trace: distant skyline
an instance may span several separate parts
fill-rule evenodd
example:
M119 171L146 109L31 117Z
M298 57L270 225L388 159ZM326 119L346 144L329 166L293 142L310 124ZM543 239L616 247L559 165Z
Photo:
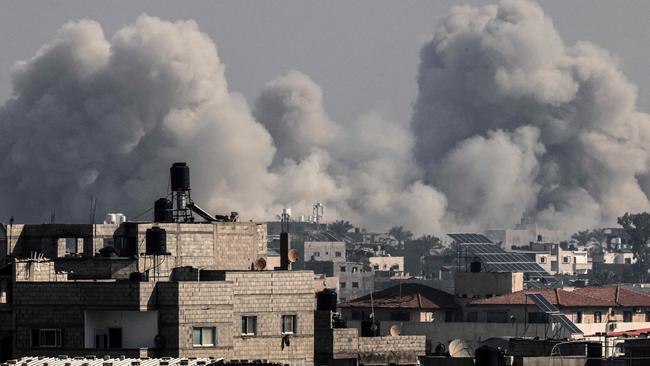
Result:
M421 46L431 38L437 19L457 5L486 5L496 1L457 0L433 1L247 1L128 1L122 2L100 1L2 1L0 5L0 43L3 47L0 57L0 101L7 98L11 90L11 68L16 61L28 58L66 22L85 18L98 21L109 38L119 27L132 23L137 16L144 13L170 21L192 19L216 42L222 62L226 65L226 75L230 90L243 93L251 104L266 83L289 70L299 70L309 75L323 89L325 109L334 120L344 123L375 110L394 122L408 123L417 91L415 79ZM584 39L610 51L620 59L623 71L639 91L638 110L650 112L650 33L647 28L650 1L548 0L539 3L553 21L568 46Z

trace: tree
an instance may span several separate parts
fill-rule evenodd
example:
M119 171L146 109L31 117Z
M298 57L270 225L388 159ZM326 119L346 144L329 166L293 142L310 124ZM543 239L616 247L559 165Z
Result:
M435 237L437 236L425 234L415 240L423 243L422 244L427 248L427 251L431 251L433 249L438 250L443 248L442 243L440 239L441 238Z
M587 244L591 239L591 234L589 230L582 230L584 231L579 231L571 236L572 239L576 240L579 246L583 246Z
M330 230L339 236L343 236L350 230L355 227L349 222L344 220L338 220L328 225L329 229Z
M394 226L396 227L392 227L389 231L388 234L397 240L400 247L407 241L411 239L413 236L412 232L406 230L401 226Z
M648 257L649 251L648 246L648 242L650 238L650 213L644 212L642 213L634 214L626 213L621 217L618 218L618 222L631 238L632 248L636 261L633 265L634 276L638 282L646 282L648 275L649 262Z
M605 233L605 229L599 228L601 229L596 229L592 230L590 234L591 238L597 242L602 249L605 245L607 240L607 234Z

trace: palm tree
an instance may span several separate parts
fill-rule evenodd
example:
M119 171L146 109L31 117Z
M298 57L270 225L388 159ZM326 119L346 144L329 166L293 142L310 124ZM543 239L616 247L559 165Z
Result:
M591 234L589 230L582 230L584 231L579 231L571 236L572 239L576 240L579 246L583 246L587 244L591 239Z
M602 249L605 245L606 247L607 235L604 229L600 228L602 229L595 229L591 231L591 238L597 242Z
M330 230L339 236L343 236L350 230L355 227L349 222L344 220L338 220L328 225L328 229Z
M401 226L396 226L394 227L393 227L389 230L388 234L397 240L400 247L403 247L404 243L409 240L413 237L413 233L407 230L406 230Z
M425 247L430 251L433 249L438 250L443 248L441 240L437 237L433 235L432 235L425 234L415 240L422 242Z

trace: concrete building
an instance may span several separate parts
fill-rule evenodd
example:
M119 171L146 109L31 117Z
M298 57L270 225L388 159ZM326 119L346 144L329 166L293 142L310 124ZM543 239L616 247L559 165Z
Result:
M304 241L304 261L306 262L311 260L318 261L346 262L346 246L345 242L339 241Z
M495 243L500 245L504 250L510 251L513 246L525 246L532 242L536 242L540 241L547 242L559 242L567 238L566 234L562 231L545 229L539 228L533 224L527 225L519 225L514 229L497 229L487 230L483 233Z
M520 291L524 289L524 273L483 272L454 272L454 294L457 303L465 305L474 299L484 299Z
M535 262L539 264L546 271L551 274L577 275L586 274L592 271L593 267L589 253L585 248L577 249L563 249L561 245L557 243L531 243L529 246L530 250L528 253L534 256Z
M2 282L7 289L0 305L0 347L5 357L105 354L109 355L191 357L222 357L226 359L262 359L295 365L313 365L314 281L312 271L251 271L251 265L258 258L267 256L265 224L233 222L197 223L127 223L120 225L16 225L2 226L7 235L0 245L3 261L9 261L2 271ZM155 225L166 230L166 255L144 255L147 229ZM72 240L79 243L77 253L65 254L65 244Z
M369 265L373 271L384 271L391 272L396 274L400 274L404 272L404 257L398 256L374 256L369 258L368 257Z

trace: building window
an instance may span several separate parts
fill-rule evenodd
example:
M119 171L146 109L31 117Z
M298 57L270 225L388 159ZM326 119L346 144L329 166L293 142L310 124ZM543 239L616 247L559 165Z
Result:
M359 287L359 283L357 282L352 282L352 286L353 288L357 288Z
M462 313L458 311L446 311L445 314L445 322L461 322L462 320Z
M319 251L315 251L314 253L313 251L313 257L320 257L320 253Z
M255 316L242 316L242 335L251 336L256 335L257 329L257 317Z
M58 348L62 347L62 329L32 329L32 339L31 339L33 347L50 348Z
M352 267L352 273L356 273L358 270L358 268L356 267Z
M507 323L508 321L508 312L506 311L490 311L486 312L486 321L489 323Z
M650 312L647 311L645 314L645 322L650 322Z
M342 253L340 251L336 251L335 253L335 257L341 257L342 255Z
M602 313L598 311L596 312L594 312L594 323L601 323L602 321Z
M528 315L528 323L533 323L537 324L542 323L547 323L547 314L543 312L529 312Z
M575 311L577 312L573 312L573 322L577 324L580 323L582 323L582 312L580 311Z
M340 288L346 288L346 282L340 282Z
M623 314L623 321L626 322L632 322L632 312L630 311L624 311Z
M631 263L631 258L624 258L625 265L626 264L631 264L632 262Z
M567 264L570 263L570 257L568 256L563 256L563 263Z
M214 346L216 343L216 327L194 327L192 330L192 343L194 347L205 347Z
M410 321L410 313L406 311L391 311L390 314L390 320L393 321Z
M340 272L346 272L346 266L340 266Z
M543 256L539 258L539 263L544 264L547 262L547 257Z
M296 332L296 316L294 315L283 315L282 318L282 324L281 333L284 334L295 334Z

